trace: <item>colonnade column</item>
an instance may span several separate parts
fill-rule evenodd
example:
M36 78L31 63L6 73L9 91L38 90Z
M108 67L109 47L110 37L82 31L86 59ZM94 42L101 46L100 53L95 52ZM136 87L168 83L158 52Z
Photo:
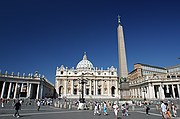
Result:
M36 99L39 99L39 85L41 84L38 84L37 88Z
M14 100L16 98L17 90L18 83L16 83L15 87L14 98L13 96Z
M9 86L7 99L11 98L10 97L11 90L12 84L12 82L10 82Z
M30 98L31 94L31 84L32 86L31 82L29 85L28 92L28 98Z
M24 91L23 90L23 88L24 84L22 83L20 92Z
M149 85L149 93L150 91L149 95L150 99L155 99L155 96L154 85Z
M159 90L159 94L160 92L159 97L160 95L159 99L164 99L165 98L164 91L162 85L160 85Z
M40 92L40 99L42 99L43 95L43 84L41 82L40 87L41 87Z
M5 89L6 82L4 82L3 85L1 93L1 98L3 98Z
M173 98L175 98L175 96L174 85L172 83L172 88Z
M178 96L180 99L180 93L179 84L177 84Z

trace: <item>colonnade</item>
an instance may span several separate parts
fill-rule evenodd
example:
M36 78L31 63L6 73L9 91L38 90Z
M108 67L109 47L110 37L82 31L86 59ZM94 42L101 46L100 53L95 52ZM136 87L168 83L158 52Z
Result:
M140 98L145 99L145 98L148 99L157 99L174 98L180 98L180 84L174 83L162 83L164 84L160 83L159 84L157 83L148 83L147 85L135 86L131 87L130 91L131 97L131 98L142 99Z
M0 95L1 97L0 98L12 99L21 98L31 98L38 99L42 97L42 94L40 92L40 82L32 83L34 82L14 82L0 81L1 85L0 86L0 91L1 89L0 94L2 95ZM42 87L41 90L43 90Z

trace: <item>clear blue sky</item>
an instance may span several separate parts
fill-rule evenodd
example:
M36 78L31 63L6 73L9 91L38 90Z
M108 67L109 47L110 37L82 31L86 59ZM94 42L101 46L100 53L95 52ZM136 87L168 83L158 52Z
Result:
M37 71L53 83L55 82L55 75L56 67L63 65L69 67L76 67L77 63L82 59L84 52L87 52L88 59L92 62L95 67L105 68L112 66L118 68L117 33L117 19L118 13L121 17L121 22L124 29L128 67L129 72L133 70L133 65L136 63L143 63L152 65L165 67L180 64L180 60L176 59L180 56L180 2L177 0L148 0L150 1L142 0L47 0L33 0L35 1L27 0L0 0L0 68L4 73L7 69L8 73L15 72L16 75L17 72L29 74Z

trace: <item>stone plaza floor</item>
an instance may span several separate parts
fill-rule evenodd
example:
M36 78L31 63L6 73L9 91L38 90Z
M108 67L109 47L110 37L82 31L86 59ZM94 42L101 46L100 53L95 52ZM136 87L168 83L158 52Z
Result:
M115 117L113 111L108 111L109 115L105 116L103 114L99 116L97 115L93 115L93 110L78 110L74 108L72 109L66 109L56 108L52 106L41 106L40 111L37 111L37 106L35 105L23 105L21 110L20 111L20 118L25 119L115 119ZM120 111L119 113L118 116L118 119L162 119L160 112L155 109L156 108L151 108L150 113L150 115L146 115L145 112L144 108L143 107L141 108L136 108L135 111L129 111L129 116L122 116ZM0 111L0 119L13 119L14 110L12 106L5 106L3 109L1 106ZM180 119L179 117L180 116L173 118L175 119Z

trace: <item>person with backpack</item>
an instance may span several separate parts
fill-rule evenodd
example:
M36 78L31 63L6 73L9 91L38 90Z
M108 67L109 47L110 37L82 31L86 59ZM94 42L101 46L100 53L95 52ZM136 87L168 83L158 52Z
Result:
M148 104L146 102L145 105L146 115L149 115L149 112L150 108Z
M14 106L15 110L15 112L13 116L19 118L20 117L19 112L20 109L21 111L21 105L19 99L15 104Z

